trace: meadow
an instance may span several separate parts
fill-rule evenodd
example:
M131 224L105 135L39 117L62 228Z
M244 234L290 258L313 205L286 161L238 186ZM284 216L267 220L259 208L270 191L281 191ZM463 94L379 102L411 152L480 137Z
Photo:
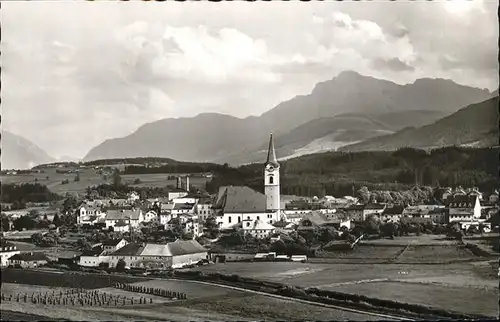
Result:
M135 285L168 289L186 293L188 300L172 301L157 301L152 304L116 306L107 307L89 306L48 305L7 301L1 302L1 309L15 312L14 314L24 313L32 315L44 316L53 319L86 320L120 320L125 321L140 320L211 321L219 321L236 320L240 321L271 320L376 320L376 317L313 305L300 303L290 300L279 299L263 295L225 288L220 286L203 284L189 281L161 280L152 280L140 279ZM51 286L2 283L2 293L7 294L65 290L65 288ZM140 294L107 287L95 289L101 292L116 295L134 296L138 298ZM94 280L96 275L82 275L81 279ZM45 278L44 284L56 284L52 278ZM38 272L47 276L46 272Z
M257 262L249 263L231 262L195 268L205 272L218 272L224 274L230 274L305 287L322 289L362 295L413 304L421 304L447 310L471 314L482 314L494 316L498 306L498 261L488 261L484 258L476 257L466 249L455 246L420 246L410 246L396 261L388 260L402 247L361 246L358 253L346 253L338 258L328 258L327 262L319 262L314 259L306 263L278 262ZM385 258L386 262L373 263L370 258ZM368 256L367 260L359 259L363 254ZM484 302L481 298L488 298Z
M80 194L84 194L87 187L91 186L95 186L106 183L112 184L112 176L108 175L105 181L103 175L99 174L96 170L88 168L80 170L80 181L75 181L76 173L57 173L55 168L45 168L43 173L37 173L13 175L0 175L0 181L4 184L38 183L47 186L52 192L64 195L65 193ZM168 180L168 176L174 176L179 174L172 174L163 173L159 174L147 174L121 175L123 183L133 187L165 187L169 185L176 186L176 180ZM190 177L190 185L197 187L204 188L207 178L195 176L197 177ZM62 184L63 180L68 180L68 184ZM134 183L136 179L140 180L139 184Z

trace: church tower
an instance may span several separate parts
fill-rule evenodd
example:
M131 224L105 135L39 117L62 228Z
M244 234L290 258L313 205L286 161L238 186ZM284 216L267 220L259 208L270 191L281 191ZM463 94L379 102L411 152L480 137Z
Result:
M279 166L278 161L277 163L272 133L270 137L268 153L267 160L265 164L264 175L264 181L266 200L266 210L269 212L273 212L277 214L274 220L278 220L280 217L280 177Z

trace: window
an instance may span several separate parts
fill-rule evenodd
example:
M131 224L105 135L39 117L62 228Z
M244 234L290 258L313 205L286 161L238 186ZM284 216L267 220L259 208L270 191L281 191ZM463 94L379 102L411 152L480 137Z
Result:
M274 183L273 180L274 182L273 178L274 180L273 176L270 176L269 179L269 183L272 184Z
M241 217L239 215L238 217L238 223L242 222L241 221Z
M257 220L260 220L260 216L257 216Z
M229 216L228 219L228 223L231 223L231 216Z
M247 221L246 226L249 227L250 225L249 221L248 223Z

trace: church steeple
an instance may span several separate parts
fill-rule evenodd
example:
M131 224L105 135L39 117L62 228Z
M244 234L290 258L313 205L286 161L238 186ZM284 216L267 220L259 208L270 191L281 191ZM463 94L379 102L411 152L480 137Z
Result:
M270 136L268 152L266 164L268 164L279 165L276 158L275 148L274 147L273 135L271 132Z

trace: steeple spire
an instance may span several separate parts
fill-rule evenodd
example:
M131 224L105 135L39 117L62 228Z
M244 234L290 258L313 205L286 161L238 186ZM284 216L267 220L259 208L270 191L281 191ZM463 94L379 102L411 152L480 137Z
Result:
M270 164L278 165L278 163L276 157L275 151L273 138L273 134L271 132L270 137L269 146L268 150L268 154L266 164L272 163Z

